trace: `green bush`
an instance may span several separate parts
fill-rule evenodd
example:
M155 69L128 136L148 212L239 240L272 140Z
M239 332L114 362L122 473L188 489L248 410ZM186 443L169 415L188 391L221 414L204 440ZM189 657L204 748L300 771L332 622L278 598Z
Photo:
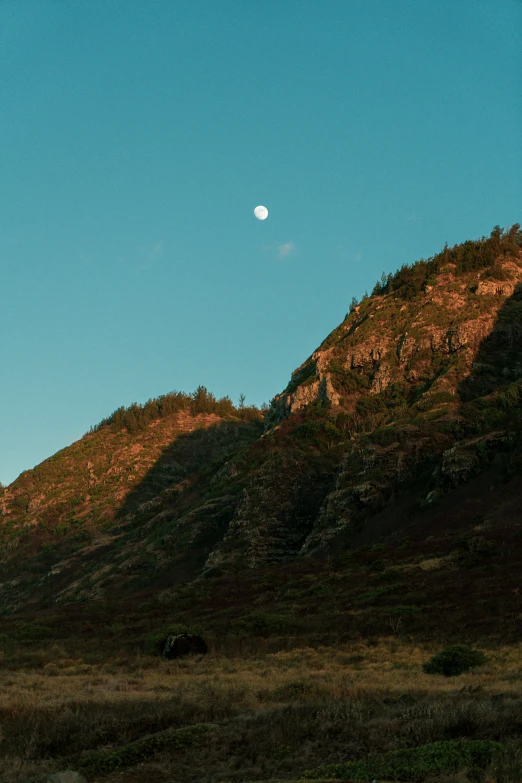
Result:
M496 783L516 783L522 779L522 748L513 741L509 741L505 746L501 746L494 752L491 766L488 771Z
M322 429L322 423L315 421L307 421L297 426L295 430L295 435L300 438L304 440L314 439Z
M91 752L77 760L77 764L81 769L100 774L106 774L118 769L139 764L147 760L157 752L167 749L171 750L182 751L194 746L202 745L206 734L216 728L215 724L194 724L190 726L166 730L143 738L123 746L114 749Z
M16 631L12 632L12 636L15 637L18 642L30 642L34 641L36 642L50 637L54 634L51 629L45 626L29 624L23 624L16 629Z
M435 776L465 768L484 769L490 764L495 754L502 746L499 742L476 740L454 740L437 742L410 749L403 749L373 756L366 759L338 764L332 764L306 771L302 777L306 779L337 779L357 781L371 781L375 779L390 781L422 781L429 776Z
M477 666L484 665L488 660L482 651L472 649L465 645L453 645L446 648L432 657L429 661L423 664L422 668L425 673L432 674L441 674L447 677L453 676L457 676L468 671Z

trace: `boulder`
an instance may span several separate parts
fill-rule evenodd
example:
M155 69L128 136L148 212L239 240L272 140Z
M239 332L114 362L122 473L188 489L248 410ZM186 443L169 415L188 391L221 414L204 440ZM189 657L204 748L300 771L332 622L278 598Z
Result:
M46 783L87 783L86 779L81 775L77 772L70 770L64 770L66 771L57 772L52 774L48 776Z
M192 654L207 654L208 648L204 640L199 636L187 633L179 634L168 636L165 641L162 657L166 659L172 659Z

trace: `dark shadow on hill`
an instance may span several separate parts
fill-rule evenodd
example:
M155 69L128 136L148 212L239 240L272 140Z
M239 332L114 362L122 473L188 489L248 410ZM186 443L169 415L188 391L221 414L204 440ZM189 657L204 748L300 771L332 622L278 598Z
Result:
M202 426L189 432L181 433L164 449L161 455L143 478L126 497L124 503L118 513L119 519L135 513L138 507L156 498L166 490L171 491L172 498L196 485L201 474L216 471L234 454L243 447L248 445L262 433L263 428L261 423L238 421L221 421L210 426Z
M498 312L494 327L481 343L474 360L471 372L459 385L459 396L464 403L486 396L522 377L522 290L517 287L513 295L506 300Z
M158 587L182 583L199 571L204 564L210 551L223 536L238 504L242 487L241 476L235 465L234 456L241 458L241 452L262 434L263 423L232 420L224 420L209 426L202 426L190 432L180 433L163 452L141 481L127 496L116 517L124 526L127 545L135 539L137 558L129 566L127 574L133 578L134 587L146 587L152 584Z

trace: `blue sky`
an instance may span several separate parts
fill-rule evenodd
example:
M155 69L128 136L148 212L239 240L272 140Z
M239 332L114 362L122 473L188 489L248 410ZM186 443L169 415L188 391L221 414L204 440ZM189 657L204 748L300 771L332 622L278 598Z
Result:
M285 386L291 373L343 318L352 297L370 291L382 272L433 254L445 245L488 234L494 225L522 221L521 53L522 7L520 0L267 0L155 0L2 0L0 12L0 480L6 483L74 440L117 407L177 389L191 392L201 382L218 396L246 394L247 404L267 401ZM269 219L257 222L252 211L259 203L269 207Z

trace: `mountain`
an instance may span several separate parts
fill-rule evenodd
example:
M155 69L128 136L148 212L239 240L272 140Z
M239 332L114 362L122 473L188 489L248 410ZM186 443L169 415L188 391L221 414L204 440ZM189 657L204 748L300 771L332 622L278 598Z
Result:
M210 583L234 613L234 605L252 609L253 580L290 580L292 574L321 574L330 563L360 562L372 574L399 567L416 579L416 563L433 563L420 570L438 569L438 585L456 583L455 564L486 569L484 579L497 579L500 566L507 584L520 566L520 496L522 477L522 232L517 224L505 232L496 226L489 237L463 243L383 277L370 295L352 303L344 320L291 376L290 382L264 413L232 406L229 400L217 401L202 388L192 395L173 395L116 412L82 439L21 476L0 494L1 600L4 613L64 605L118 602L139 594L179 598L185 589L203 593ZM308 607L321 595L320 588L307 602Z

